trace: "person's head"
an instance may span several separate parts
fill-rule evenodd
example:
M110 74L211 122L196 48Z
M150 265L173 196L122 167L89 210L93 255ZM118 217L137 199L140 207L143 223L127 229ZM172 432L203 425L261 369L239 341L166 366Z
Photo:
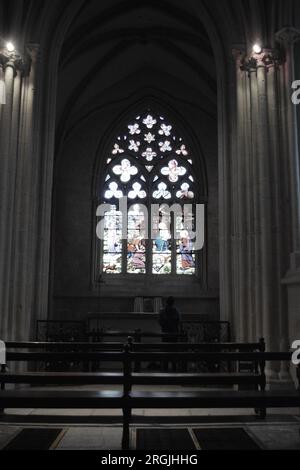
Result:
M175 301L174 297L169 297L167 300L167 306L169 307L173 307L175 302Z

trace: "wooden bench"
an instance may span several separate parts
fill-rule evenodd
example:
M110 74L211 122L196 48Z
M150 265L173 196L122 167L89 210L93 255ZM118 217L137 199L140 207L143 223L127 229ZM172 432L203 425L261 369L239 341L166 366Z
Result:
M232 351L245 352L258 351L263 352L265 349L265 343L263 338L259 342L249 343L204 343L170 342L158 342L154 343L144 342L136 342L136 338L129 336L127 340L131 350L137 352L154 351L171 352L176 351L181 352L194 351L213 352ZM57 351L80 351L84 352L105 351L122 351L124 348L124 342L7 342L5 345L7 351L14 350L46 350L54 352ZM158 338L163 339L174 339L174 335L159 335ZM118 336L121 333L112 333Z
M171 339L175 340L179 342L187 342L187 335L183 333L179 334L172 335L163 333L143 331L139 329L132 331L122 331L118 330L116 331L111 330L107 331L93 331L88 333L87 336L90 342L94 342L99 343L104 340L116 338L121 339L127 340L128 337L132 337L135 343L142 343L146 339L165 341Z
M66 352L68 351L73 352L77 351L78 352L113 351L124 351L124 342L101 342L97 343L93 342L9 342L5 344L7 351L14 350L46 350L50 352Z
M265 385L265 378L258 372L258 365L256 362L253 373L232 372L231 363L229 361L228 371L220 373L196 373L183 375L178 373L171 376L165 376L152 374L149 376L156 380L166 380L165 384L169 383L175 385L181 384L184 378L185 385L223 385L230 386L234 385L245 386L253 386L257 389L262 389ZM256 343L210 343L206 344L168 343L134 343L132 338L128 338L129 351L134 352L196 352L218 352L227 351L244 352L259 351L263 352L265 349L265 343L263 339ZM79 356L74 354L74 350L93 352L104 351L120 351L124 349L123 343L52 343L24 342L22 343L7 343L7 350L14 349L22 349L31 350L42 349L48 349L51 353L50 355L26 356L27 358L32 357L41 359L45 362L50 359L53 360L65 360L71 358L74 362ZM99 378L115 377L116 383L120 383L120 375L105 374L105 373L100 374L62 373L42 373L12 374L9 378L14 383L20 383L25 378L32 384L37 384L41 379L43 384L52 384L59 383L79 385L83 385L88 380L90 385L99 383ZM135 363L133 371L137 373L141 371L140 363ZM73 355L57 354L60 349L64 352L71 350ZM18 360L21 356L14 355L10 355L11 360ZM150 375L140 375L141 380ZM5 382L2 376L2 387ZM195 355L193 354L191 359L195 360ZM88 356L80 356L86 360ZM53 354L52 348L57 353Z
M291 361L292 353L241 352L230 352L158 353L133 352L129 350L125 353L127 357L126 376L125 381L131 385L127 395L128 404L125 408L123 438L125 445L129 445L129 430L133 409L142 409L146 408L159 409L199 408L254 408L261 418L265 418L267 408L300 407L300 365L297 369L297 375L299 383L297 391L266 391L266 383L265 366L267 361ZM230 375L208 374L132 374L132 363L154 360L162 355L168 361L189 360L202 360L210 362L221 361L249 361L259 364L259 373L251 375L238 373ZM219 379L221 384L255 383L259 386L259 390L247 391L238 391L234 390L222 391L163 391L159 392L139 391L131 390L136 385L169 385L179 383L183 385L197 385L205 383L218 383Z
M172 343L168 342L162 342L150 343L140 342L141 338L135 335L134 337L129 337L128 341L131 351L141 352L150 351L160 351L164 352L173 351L183 351L181 352L196 351L218 352L225 351L238 351L242 352L259 351L263 352L265 349L265 343L263 337L259 342L253 343L203 343L197 344L193 343L181 342ZM10 342L6 343L6 350L42 350L62 352L65 351L89 352L108 351L122 351L124 347L124 343L120 342L60 342ZM174 336L166 335L158 335L161 340L170 339L174 340ZM135 372L139 372L141 369L140 363L135 363ZM185 365L181 364L180 372L187 372ZM228 371L229 373L232 365L228 364ZM116 333L118 339L121 332L115 332ZM140 330L136 330L138 336ZM178 338L182 339L180 335Z
M141 338L136 336L129 337L128 342L131 351L140 352L160 351L165 352L175 351L180 352L202 351L211 352L234 351L245 352L258 351L262 352L265 351L265 343L263 337L259 342L253 343L203 343L199 344L183 342L169 343L171 342L162 342L150 343L140 342ZM123 351L124 347L124 343L120 342L102 342L98 343L94 342L33 342L8 342L5 349L9 350L45 350L53 352L63 352L70 351L75 352ZM141 372L141 364L135 363L134 372ZM187 366L181 362L180 372L187 372ZM159 335L164 340L170 338L169 335ZM231 372L231 365L229 362L228 367L228 372ZM120 331L115 333L119 338ZM86 372L91 370L87 365ZM136 330L138 336L140 330ZM171 336L173 341L175 336Z
M123 391L55 391L17 390L7 391L3 390L0 394L0 408L38 408L111 409L115 408L123 410L123 434L122 445L124 450L129 447L129 431L133 409L146 408L252 408L259 409L261 418L265 417L265 410L269 407L300 407L300 391L282 392L266 391L265 361L291 361L291 353L231 352L131 352L131 345L126 345L124 352L85 352L81 353L67 352L7 352L7 362L30 361L98 361L121 362L124 370L114 373L48 373L41 372L29 373L9 373L3 368L0 375L1 389L7 384L73 385L102 384L119 385L123 386ZM187 361L203 360L208 362L223 361L229 362L250 361L258 364L258 372L253 374L207 374L133 373L133 364L138 362L162 360L162 356L164 360ZM255 384L260 390L248 391L229 390L225 391L161 391L134 390L135 386L172 385L197 386L216 383L221 384ZM298 368L298 377L300 380L300 368Z
M194 343L153 343L144 343L134 342L134 338L128 338L128 343L132 352L146 352L150 351L173 352L230 352L264 352L266 347L264 339L262 337L259 342L249 343L202 343L198 344ZM187 372L187 365L184 361L180 361L181 368L180 369L181 372ZM136 363L134 370L136 373L141 371L140 363ZM232 372L232 367L230 361L227 365L228 373ZM257 364L253 364L253 368L257 374Z
M1 389L0 398L0 410L3 415L5 408L35 408L58 409L123 409L123 420L126 416L125 403L125 396L126 386L123 371L111 373L107 372L94 373L84 372L72 372L68 373L54 372L9 372L6 365L2 365L0 376ZM124 368L124 352L115 351L87 352L13 352L7 351L6 358L7 364L23 362L25 363L36 362L80 361L84 362L95 361L105 361L122 363ZM74 386L87 385L120 385L122 390L96 391L89 390L81 391L74 391L46 390L38 391L33 389L17 390L5 390L5 384L24 384L44 386L55 385L70 385ZM36 349L41 348L40 344L31 345L27 343L14 346ZM123 441L122 447L127 447ZM122 426L125 430L125 421ZM48 348L49 345L42 345Z

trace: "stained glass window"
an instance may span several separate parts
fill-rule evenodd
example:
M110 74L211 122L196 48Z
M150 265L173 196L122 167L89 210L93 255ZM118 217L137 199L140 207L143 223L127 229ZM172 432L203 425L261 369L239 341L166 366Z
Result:
M182 275L195 275L197 260L192 231L193 221L186 227L181 216L174 216L170 210L173 205L195 204L196 190L192 155L188 146L172 124L163 116L149 110L130 121L112 144L109 154L105 157L106 167L101 180L99 197L102 203L109 204L111 209L104 215L104 238L101 251L101 270L104 274L153 275L159 276ZM127 221L119 210L120 199L127 196ZM158 210L155 220L151 207L155 204ZM123 234L126 221L127 240Z

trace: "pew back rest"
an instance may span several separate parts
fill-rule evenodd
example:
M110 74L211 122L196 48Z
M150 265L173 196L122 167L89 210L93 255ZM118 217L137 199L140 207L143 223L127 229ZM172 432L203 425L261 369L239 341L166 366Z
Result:
M93 361L122 363L124 380L127 389L136 382L137 374L133 374L133 363L140 362L173 361L204 361L213 363L217 361L254 361L259 365L257 375L261 376L261 383L264 384L266 379L265 374L265 365L267 361L291 361L292 353L279 353L226 351L227 352L199 351L132 351L132 345L129 344L124 347L124 351L76 352L54 352L50 351L42 352L14 352L8 351L6 355L6 363L15 362L32 362L36 361L40 362L53 361L79 361L86 362ZM190 383L191 379L191 374L173 374L172 383L178 379L178 383L184 383L185 379ZM150 385L152 383L158 384L160 379L159 374L153 375L153 381L151 381L151 374L148 374L142 382L146 384L146 377ZM166 374L161 375L162 382L166 383ZM298 378L300 375L300 366L298 369ZM200 376L205 374L197 374Z
M171 351L196 351L211 352L234 351L240 352L265 351L265 343L263 338L259 342L249 343L205 343L169 342L158 342L154 343L144 342L136 342L134 337L128 336L127 341L132 351L140 352L147 351L156 351L158 350L166 352ZM124 350L124 342L36 342L7 342L6 347L7 351L12 350L35 350L62 351L76 351L80 352L107 351L120 351ZM171 339L174 339L173 335Z

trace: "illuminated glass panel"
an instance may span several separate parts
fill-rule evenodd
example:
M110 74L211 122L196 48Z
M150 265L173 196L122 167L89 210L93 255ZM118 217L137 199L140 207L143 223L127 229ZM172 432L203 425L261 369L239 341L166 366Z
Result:
M177 241L177 274L185 274L194 275L195 271L196 261L195 252L193 249L193 243L187 238L183 237L180 241Z
M184 167L180 166L177 160L172 160L168 163L168 167L164 167L161 171L162 175L167 176L170 182L172 183L176 183L179 179L180 177L185 175L187 171Z
M179 191L177 191L176 196L179 199L194 199L194 192L190 190L190 184L188 183L183 183L181 186Z
M122 269L122 254L123 250L122 243L122 214L115 209L117 208L113 206L112 210L106 213L104 217L104 229L103 252L103 272L109 274L116 274L121 273Z
M169 214L169 207L165 204L160 207L159 213L156 218L153 222L153 234L154 238L152 248L152 274L172 274L172 229L171 218Z
M196 190L192 156L188 147L173 125L163 116L149 110L130 121L118 135L111 147L109 154L105 156L106 170L103 175L103 183L100 201L115 205L114 210L105 215L105 230L101 260L104 274L125 274L180 275L185 274L193 276L196 272L196 257L193 243L180 220L173 220L166 224L162 213L153 234L152 239L147 240L146 229L150 216L142 211L142 203L151 215L151 204L166 204L168 208L175 204L192 203L195 199ZM116 209L118 202L122 197L127 197L128 207L128 240L122 240L122 216ZM173 223L178 234L174 237ZM150 237L151 223L148 228Z
M146 274L146 250L145 227L145 214L142 209L140 205L136 204L128 210L128 229L127 252L127 272L133 274Z
M191 214L186 214L184 219L179 217L176 218L176 273L179 275L183 274L188 275L194 275L196 272L196 259L194 243L194 233L193 233L195 221L194 216L191 212Z
M164 183L161 183L157 185L157 190L153 192L153 198L156 199L165 199L167 200L172 198L171 192L168 190L168 186Z
M122 183L126 183L130 181L131 177L137 175L138 171L136 167L131 165L131 162L127 159L123 159L120 165L116 165L113 169L113 173L116 175L120 176L120 179Z

